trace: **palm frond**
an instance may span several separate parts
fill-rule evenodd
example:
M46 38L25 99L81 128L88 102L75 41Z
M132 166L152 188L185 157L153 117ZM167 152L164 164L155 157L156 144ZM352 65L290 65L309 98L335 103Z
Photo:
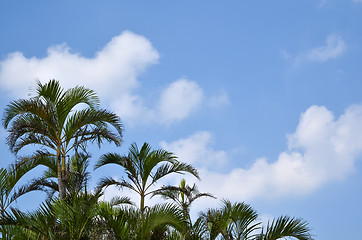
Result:
M147 238L152 232L155 228L161 226L166 225L170 226L175 229L182 232L185 226L185 220L183 216L182 211L174 205L170 204L159 204L152 207L145 212L144 221L142 232L143 237Z
M128 204L134 206L135 204L131 201L129 197L127 197L123 196L123 197L116 196L112 198L109 202L109 203L111 206L115 206L123 204Z
M171 173L177 173L181 174L188 173L192 174L194 176L199 179L200 178L198 172L192 165L185 163L179 162L177 162L173 164L165 164L159 167L155 173L152 178L152 184L156 182L161 178Z
M94 170L98 169L99 167L104 166L108 164L115 164L123 166L122 165L122 164L124 157L116 153L106 153L108 154L103 154L97 162L94 167Z
M310 233L311 229L306 221L304 221L301 219L292 218L288 216L282 216L268 223L266 228L265 233L260 234L257 239L266 240L275 240L289 237L294 238L300 240L311 240L313 239Z
M121 188L125 187L138 193L140 192L134 187L134 186L123 179L120 181L118 181L112 178L104 177L106 178L102 178L98 183L96 189L100 189L114 185L120 188Z
M121 123L120 119L117 115L106 110L98 110L87 108L82 110L79 110L70 116L65 125L65 140L68 144L74 137L80 138L83 136L91 137L99 142L103 139L110 141L114 141L115 145L120 145L123 131L123 127ZM118 133L118 137L110 131L108 129L106 126L108 124L114 127Z

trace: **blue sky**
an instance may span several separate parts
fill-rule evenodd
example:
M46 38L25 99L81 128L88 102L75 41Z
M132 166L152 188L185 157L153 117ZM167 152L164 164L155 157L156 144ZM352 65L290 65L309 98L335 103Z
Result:
M125 126L124 145L118 149L110 145L103 146L100 151L92 148L93 162L103 153L110 151L125 153L132 142L149 142L156 148L162 147L177 154L181 160L191 163L200 170L202 181L198 183L200 190L236 201L247 201L266 219L286 214L303 218L309 222L317 239L358 239L361 227L362 175L362 27L362 0L322 0L286 1L77 1L48 2L32 1L1 1L0 6L0 111L12 100L27 97L28 89L39 79L44 82L51 78L59 79L64 87L83 85L94 89L101 98L102 106L119 114ZM3 168L15 160L5 145L6 131L0 131ZM122 170L106 167L93 173L92 185L102 176L121 176ZM20 207L28 206L31 199L41 199L43 195L36 194L19 201ZM194 207L217 206L221 201L205 200ZM168 183L177 183L181 178L169 178ZM118 194L110 189L107 194Z

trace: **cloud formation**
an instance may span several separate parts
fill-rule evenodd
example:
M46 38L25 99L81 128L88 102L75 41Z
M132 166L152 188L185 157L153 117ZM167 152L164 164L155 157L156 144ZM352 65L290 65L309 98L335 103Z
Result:
M327 36L326 40L326 44L323 46L315 48L309 51L307 55L307 60L311 62L318 62L322 63L327 61L331 59L334 59L340 56L344 53L347 48L346 44L343 39L339 36L335 34L331 34Z
M112 108L123 118L127 119L131 122L136 122L146 124L151 122L155 122L168 125L172 123L180 121L186 118L198 109L202 103L203 99L203 90L196 82L185 79L181 79L173 82L161 91L159 100L155 107L151 108L147 108L145 105L142 97L138 95L133 95L128 93L120 96L116 100L112 102Z
M211 96L208 100L208 105L215 108L220 108L226 106L230 104L230 101L228 96L226 92L225 91L221 91L218 95Z
M227 173L221 173L210 169L205 162L209 160L216 163L229 160L227 152L213 150L210 146L211 133L205 132L198 133L187 138L170 143L161 144L177 154L181 160L197 164L201 170L202 181L198 184L201 190L234 200L247 200L259 198L279 198L287 196L296 196L311 193L326 184L343 179L354 170L354 164L362 156L362 105L350 106L339 118L335 119L332 112L322 106L312 106L302 114L295 133L288 135L288 149L281 153L276 161L271 162L264 158L257 159L249 169L236 168Z
M57 79L67 88L76 85L85 85L95 90L100 94L102 98L108 98L114 94L118 94L132 90L138 85L137 76L150 65L158 62L159 55L148 40L142 36L127 31L111 39L111 41L92 58L87 58L82 56L78 53L73 53L69 47L65 44L53 46L48 48L46 57L42 58L27 58L20 52L10 53L5 60L0 63L0 83L2 88L8 91L13 95L19 97L25 97L29 86L33 85L36 78L43 82L53 79Z
M181 79L175 82L174 82L167 87L161 94L159 106L159 111L162 116L163 121L167 123L174 121L178 121L183 119L199 107L203 98L203 91L196 82L190 81L186 79Z
M20 52L10 53L0 64L0 88L12 97L21 98L27 97L29 86L34 86L36 78L45 83L50 79L58 79L66 89L78 85L83 85L95 90L102 100L106 102L115 112L121 116L123 121L130 123L146 123L155 122L169 125L184 119L197 110L204 100L203 89L194 81L183 79L176 80L160 91L160 97L151 107L144 104L144 98L136 93L142 84L136 79L149 66L159 62L159 53L153 47L149 40L144 37L125 30L122 34L116 36L91 58L87 58L75 53L65 44L48 47L47 56L40 58L35 57L27 58ZM214 104L223 104L224 98Z
M168 143L164 141L160 143L161 147L177 154L177 155L182 161L187 162L191 164L196 164L200 166L215 167L219 167L224 165L227 161L228 155L225 151L215 150L210 146L214 141L213 137L211 133L206 131L201 131L194 134L187 138L180 139L171 143Z
M308 63L323 63L333 59L335 59L343 55L343 54L347 49L347 44L340 35L334 34L329 34L326 38L324 46L319 46L312 49L306 51L294 57L286 51L282 51L282 56L287 60L291 62L295 67L299 67L301 65Z

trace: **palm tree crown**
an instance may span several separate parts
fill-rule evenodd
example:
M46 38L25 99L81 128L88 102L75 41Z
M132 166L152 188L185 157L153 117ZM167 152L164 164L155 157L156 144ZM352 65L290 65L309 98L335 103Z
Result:
M66 157L70 151L75 150L79 148L83 150L88 142L97 142L99 146L103 141L112 142L120 146L123 128L119 117L113 113L99 108L99 100L94 91L84 87L78 86L64 91L57 80L52 80L45 84L38 82L35 92L35 96L28 99L21 99L10 103L5 110L3 118L3 124L9 133L7 141L11 151L16 154L26 146L35 145L41 148L31 157L35 158L41 156L55 156L57 160L58 171L58 181L60 198L64 198L65 194L65 183L67 179L66 168ZM113 126L116 132L109 130L109 125ZM81 104L86 106L79 110Z
M141 200L140 205L141 212L143 211L145 206L144 201L146 196L154 193L154 191L150 191L150 188L160 179L172 173L183 173L187 172L199 178L197 170L189 164L179 162L175 156L171 153L162 149L152 150L151 146L147 143L144 143L140 150L135 143L129 149L129 154L126 156L122 156L116 153L110 153L102 155L95 167L96 169L107 164L116 164L122 167L126 172L129 182L123 179L119 181L109 178L105 178L101 180L100 187L103 187L111 185L115 185L128 188L140 195Z

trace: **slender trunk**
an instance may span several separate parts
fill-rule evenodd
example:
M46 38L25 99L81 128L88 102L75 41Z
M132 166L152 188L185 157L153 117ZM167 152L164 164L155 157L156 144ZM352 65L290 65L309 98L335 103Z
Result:
M58 178L59 190L59 197L62 201L65 198L66 194L66 180L64 178L63 173L60 180Z
M144 193L141 193L141 197L140 208L142 215L144 211L144 200L145 198Z
M63 171L62 170L61 158L61 154L59 150L58 149L57 160L57 169L58 183L59 193L59 197L62 201L65 197L65 183L64 179L65 175Z

